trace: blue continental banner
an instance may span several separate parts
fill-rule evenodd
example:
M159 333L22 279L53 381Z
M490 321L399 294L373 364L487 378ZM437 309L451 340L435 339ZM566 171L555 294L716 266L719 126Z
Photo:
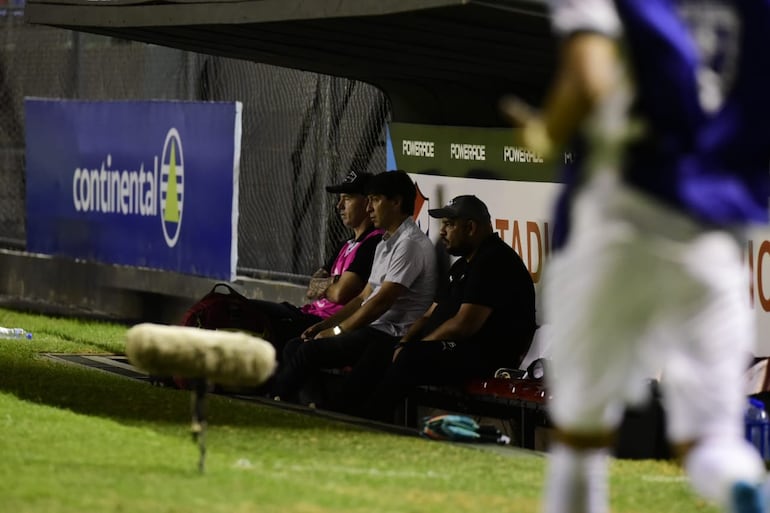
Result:
M238 181L241 131L241 104L237 102L224 103L155 101L78 101L39 99L25 99L27 251L101 262L160 269L233 281L237 260Z

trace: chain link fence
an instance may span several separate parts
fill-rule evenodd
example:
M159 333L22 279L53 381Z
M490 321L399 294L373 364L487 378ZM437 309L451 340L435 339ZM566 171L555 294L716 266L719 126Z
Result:
M342 239L349 235L333 208L337 199L325 192L324 185L341 181L350 168L375 173L385 170L385 139L389 108L385 96L377 89L361 82L236 60L191 53L152 45L46 27L25 25L19 9L0 10L0 231L0 247L23 249L25 244L24 114L23 97L42 97L97 100L156 99L239 101L243 103L242 122L243 126L239 199L239 251L238 270L240 275L301 282L326 259Z

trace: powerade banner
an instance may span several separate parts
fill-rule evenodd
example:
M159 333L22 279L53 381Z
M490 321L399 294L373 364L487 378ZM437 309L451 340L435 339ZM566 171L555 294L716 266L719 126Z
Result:
M528 268L535 284L539 285L544 264L550 254L552 227L550 223L551 210L561 186L556 179L559 162L549 161L515 144L514 130L507 128L485 128L391 123L389 127L386 155L388 169L398 168L411 173L418 190L414 219L435 242L438 238L440 221L427 216L428 208L438 208L457 195L474 194L487 204L491 214L493 226L503 240L509 243L521 256ZM572 157L565 153L562 158L566 161Z
M155 101L77 101L42 99L25 99L27 251L107 263L153 268L234 281L237 257L238 184L241 130L241 104L237 102L222 103Z
M438 174L445 176L540 182L558 182L558 161L549 160L515 143L514 130L510 128L486 128L424 125L404 123L390 123L387 154L389 170L394 165L398 168L410 172L426 174ZM569 161L573 156L569 153L563 153L558 160Z
M428 216L427 210L444 204L457 195L474 194L488 205L493 226L501 238L516 250L528 268L538 291L544 270L551 255L552 209L560 188L556 176L559 162L550 162L515 145L513 129L438 126L394 123L389 128L387 151L388 169L398 168L410 172L419 190L415 216L434 241L438 239L439 221ZM758 227L750 232L744 248L744 258L747 265L747 295L754 311L758 335L757 356L770 356L770 228ZM566 153L558 158L567 162L573 157Z

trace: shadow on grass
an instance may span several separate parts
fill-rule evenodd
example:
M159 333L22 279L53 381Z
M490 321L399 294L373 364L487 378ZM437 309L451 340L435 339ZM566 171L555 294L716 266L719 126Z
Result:
M73 365L51 361L31 355L0 354L0 391L12 394L23 400L58 408L67 409L80 414L111 418L127 424L165 423L182 425L189 422L191 417L191 392L155 387L144 382ZM352 426L266 406L209 394L208 409L210 422L215 425L226 426L291 429L300 430L322 427L343 431L357 430Z

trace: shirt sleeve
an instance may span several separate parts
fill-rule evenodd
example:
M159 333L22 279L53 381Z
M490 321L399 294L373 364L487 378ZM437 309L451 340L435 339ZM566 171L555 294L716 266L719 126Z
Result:
M622 26L616 9L612 0L550 0L551 18L554 31L561 36L566 36L578 32L597 32L616 39L622 34Z
M372 266L376 248L381 239L381 236L371 236L360 243L360 245L356 252L355 258L350 264L347 269L347 271L352 272L360 276L363 281L368 281Z
M409 288L422 273L425 267L425 259L420 245L415 241L411 239L406 239L397 245L393 250L383 282L390 282L397 283Z

